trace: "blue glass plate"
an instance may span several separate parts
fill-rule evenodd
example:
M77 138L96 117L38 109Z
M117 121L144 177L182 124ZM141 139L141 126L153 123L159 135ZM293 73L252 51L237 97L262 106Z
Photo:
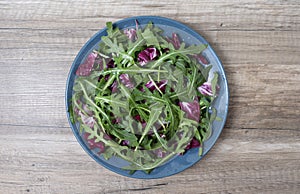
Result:
M156 168L149 174L147 174L143 171L137 171L133 174L129 174L129 172L120 168L125 161L117 158L113 158L109 160L106 160L91 151L85 143L78 131L78 126L70 122L70 115L68 111L68 107L72 97L72 92L74 81L76 76L75 73L80 64L84 61L88 54L94 49L98 47L101 37L107 35L105 28L96 33L80 50L73 63L70 70L67 81L65 98L67 115L70 125L75 136L82 147L93 159L106 168L121 175L134 178L146 179L161 178L176 174L188 168L197 162L203 157L205 156L215 143L219 136L225 124L228 110L229 94L227 81L224 70L220 61L211 47L205 39L191 28L181 23L171 19L155 16L138 16L136 17L127 18L112 24L116 27L123 29L136 27L135 26L136 19L141 26L145 25L151 22L155 25L163 29L165 34L170 36L172 33L176 33L180 36L182 41L188 45L193 44L207 44L208 46L204 53L204 54L212 66L212 72L217 71L220 78L218 83L220 87L218 96L214 102L213 106L217 109L217 115L222 121L213 121L213 130L210 138L204 142L203 152L203 156L198 156L198 148L190 149L183 155L177 156L163 165Z

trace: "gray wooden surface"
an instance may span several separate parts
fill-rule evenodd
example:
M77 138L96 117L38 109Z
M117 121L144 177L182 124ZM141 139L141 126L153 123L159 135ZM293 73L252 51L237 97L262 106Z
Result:
M296 0L267 0L261 1L243 0L231 0L213 1L193 0L189 1L177 0L144 1L132 0L123 1L59 0L50 1L0 0L0 193L169 193L300 193L300 187L300 2ZM205 158L190 168L179 174L166 178L155 180L142 180L126 178L109 171L96 163L85 153L75 139L67 122L64 104L64 91L69 68L77 53L86 41L109 21L115 21L134 15L158 15L168 17L184 23L193 28L209 41L222 61L228 78L231 95L228 119L225 127L217 143Z

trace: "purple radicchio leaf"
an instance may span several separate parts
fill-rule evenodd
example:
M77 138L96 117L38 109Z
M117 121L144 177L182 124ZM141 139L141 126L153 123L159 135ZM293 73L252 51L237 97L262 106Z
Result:
M117 91L118 87L117 89L118 84L117 81L114 81L112 85L111 84L111 89L112 93L118 92Z
M130 143L131 142L127 140L123 140L121 143L121 145L126 146L128 146Z
M185 149L186 150L188 150L192 148L199 147L201 145L199 141L197 139L193 138L188 144Z
M138 29L138 23L136 19L135 21L136 25L136 29L130 28L132 29L126 29L125 28L124 33L131 41L135 41L137 38L137 33L136 33Z
M103 138L106 140L112 140L112 137L111 136L106 134L107 133L104 133Z
M92 116L93 115L93 111L89 110L87 105L85 104L83 104L82 107L84 111L89 115L87 116Z
M179 105L181 109L182 110L186 113L186 117L189 119L194 120L198 122L199 122L200 118L200 108L198 98L196 97L194 101L190 102L179 102Z
M115 65L113 60L111 59L107 60L106 61L106 67L107 69L111 68L115 68ZM108 80L110 76L109 73L108 75L105 75L104 79L106 80L104 81L108 81ZM103 62L101 62L100 67L99 71L100 70L103 70ZM103 75L100 75L98 79L98 83L103 77Z
M91 117L93 115L93 111L92 111L87 107L89 106L83 103L79 100L76 100L77 103L79 107L83 109L83 110L87 115L87 116L83 114L81 110L77 107L75 105L74 110L74 112L83 119L87 119L84 117Z
M168 80L163 80L157 83L156 84L159 89L163 92L165 91L165 88L168 82ZM154 91L156 88L153 82L151 81L147 82L145 85L150 91Z
M210 82L206 82L204 83L199 87L197 88L200 93L207 96L213 96L213 94L211 84Z
M145 65L150 61L151 61L156 58L159 54L156 48L152 47L149 47L139 53L138 56L138 61L142 67L143 66Z
M132 88L130 89L134 88L134 85L130 78L128 74L121 74L119 77L121 81L121 83L127 87L128 88Z
M208 65L210 63L207 58L208 57L204 56L201 52L200 54L195 54L194 56L198 61L204 65Z
M93 53L91 53L91 55L90 53L84 63L81 64L78 68L76 72L76 75L79 76L89 76L91 73L92 69L94 65L95 60L97 56L97 54Z
M178 35L176 33L172 33L172 39L168 37L166 37L167 41L173 44L173 45L175 49L179 49L180 47L180 41Z
M135 114L134 119L142 123L143 122L140 116L141 115L136 115Z
M96 138L92 138L90 139L88 138L90 134L88 133L84 133L83 136L84 138L87 142L89 148L92 149L98 148L99 150L98 154L100 154L104 152L105 150L105 146L103 142L95 142Z
M104 79L106 80L104 81L108 81L110 77L110 75L105 75Z
M83 123L88 126L92 129L93 129L96 122L94 118L92 117L94 116L88 116L84 114L80 111L79 114Z
M122 119L119 117L118 117L112 120L113 125L114 124L117 124L121 122Z
M131 41L135 41L137 39L137 35L136 30L131 28L132 29L126 29L125 28L124 33Z
M81 117L82 122L88 126L92 129L93 129L96 122L93 116L93 111L90 110L86 104L82 103L78 100L77 101L78 105L82 106L83 112L78 109L77 107L77 110L75 109L76 114ZM83 113L84 112L85 112L85 114Z
M77 113L75 114L79 116L80 109L76 106L74 106L74 112ZM77 103L80 107L81 105L81 101L80 100L76 100Z
M95 69L96 70L100 71L103 70L103 58L98 56L98 57L95 58L94 65L96 66Z
M141 115L136 115L135 117L134 115L134 119L138 121L142 124L142 128L145 128L147 124L144 120L143 122L140 116Z
M154 151L155 155L160 158L164 158L166 156L166 152L165 152L160 149L158 149Z
M107 60L107 68L115 68L115 64L113 60L111 59L110 58L108 62Z

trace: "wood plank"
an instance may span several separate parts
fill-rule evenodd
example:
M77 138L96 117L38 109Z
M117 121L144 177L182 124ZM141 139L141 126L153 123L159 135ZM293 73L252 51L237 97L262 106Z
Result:
M146 192L144 193L159 192L163 193L168 192L185 193L189 187L189 192L203 193L212 192L244 192L249 193L257 191L264 192L276 191L281 192L296 192L299 188L299 178L300 140L299 131L291 130L285 131L283 137L280 130L265 130L255 129L235 130L225 129L217 143L205 158L192 167L177 175L159 180L140 180L123 177L109 171L97 164L82 150L68 128L52 128L42 129L38 127L7 126L0 131L0 139L5 140L0 142L0 167L2 172L0 177L1 191L11 193L25 192L28 190L35 193L56 193L62 191L69 193L80 193L84 192L95 193ZM87 186L89 190L85 191Z
M231 63L238 65L241 64L250 64L254 63L261 64L271 64L294 65L299 63L300 58L297 52L300 48L300 35L298 32L290 31L227 31L209 32L198 30L197 31L205 37L212 46L224 64ZM7 63L9 59L16 62L23 62L23 60L30 62L40 62L40 56L45 56L43 62L57 61L64 61L68 64L70 64L80 49L97 30L89 31L89 30L73 32L71 35L65 30L59 30L55 29L51 30L17 29L0 30L1 52L1 58L0 65L3 63ZM10 48L15 52L12 56Z
M102 26L108 21L116 21L127 17L139 15L158 15L172 18L189 24L196 29L200 28L203 30L255 30L290 30L297 31L300 27L299 11L300 6L297 0L260 1L255 1L247 0L242 3L238 0L208 1L203 1L193 0L188 2L178 1L169 1L165 0L148 2L135 0L127 1L120 4L119 1L97 1L97 3L86 2L82 0L69 2L60 0L52 1L14 1L13 5L10 1L1 1L1 7L0 18L2 18L1 25L4 28L26 28L49 29L49 28L68 29L72 31L80 29L97 29Z

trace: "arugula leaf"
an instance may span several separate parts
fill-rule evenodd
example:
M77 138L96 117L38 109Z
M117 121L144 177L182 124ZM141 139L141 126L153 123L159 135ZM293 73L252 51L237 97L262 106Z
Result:
M145 39L147 47L152 46L152 45L156 47L156 48L160 48L160 46L159 42L157 38L152 31L148 28L142 33L143 38Z
M109 37L105 36L104 35L101 39L104 43L105 44L110 48L107 53L115 53L120 54L118 53L124 52L124 48L120 47L119 46L116 42L116 39L115 39L112 41Z
M207 46L202 44L200 45L193 45L186 48L183 48L181 47L177 50L172 51L167 54L164 55L159 58L152 66L152 68L156 68L157 67L164 61L170 58L170 57L178 55L182 57L183 56L185 57L187 55L198 54L204 50Z
M191 99L195 98L193 97L191 96L195 94L194 88L198 87L196 85L195 87L196 78L198 74L197 68L194 66L192 66L192 73L190 77L191 77L190 80L190 82L188 88L188 95L190 98Z
M108 37L113 37L113 27L112 22L107 22L106 24Z
M117 40L117 42L125 44L124 42L128 40L128 39L125 34L120 31L119 28L115 27L114 29L113 26L112 22L108 22L106 23L107 31L107 37L112 38L116 38Z
M218 79L218 75L215 71L214 73L214 76L211 82L212 91L214 98L216 95L216 91Z
M139 140L139 143L141 143L146 134L147 134L152 126L155 122L156 121L157 121L159 117L161 112L162 112L162 106L158 104L154 106L153 106L150 113L149 118L147 122L147 124L141 137Z
M209 74L210 70L211 72L212 65L210 65L205 67L204 68L201 64L197 66L199 69L204 78L204 80L208 80Z

